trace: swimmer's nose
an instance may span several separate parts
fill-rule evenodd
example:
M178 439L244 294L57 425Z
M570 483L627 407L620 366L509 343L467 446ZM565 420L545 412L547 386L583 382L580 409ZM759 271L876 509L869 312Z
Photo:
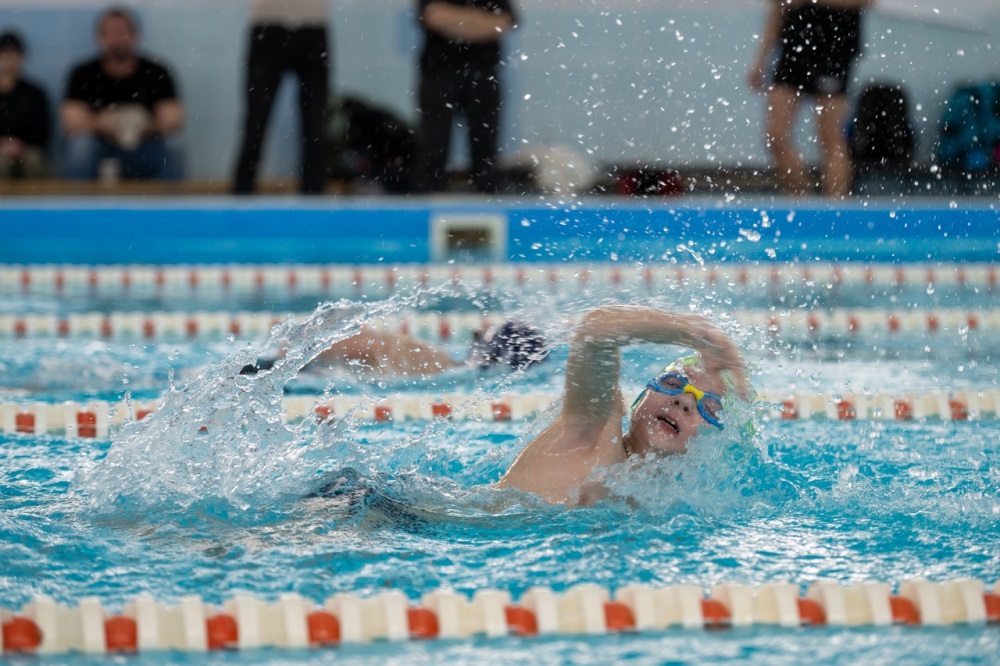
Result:
M673 404L681 408L685 413L689 413L695 410L697 406L697 402L693 395L689 393L683 393L674 397Z

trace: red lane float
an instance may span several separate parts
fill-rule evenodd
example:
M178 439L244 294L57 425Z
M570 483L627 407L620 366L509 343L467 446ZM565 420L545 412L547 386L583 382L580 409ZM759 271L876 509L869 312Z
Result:
M897 596L892 596L889 600L894 624L911 625L920 625L920 613L915 604L909 599Z
M407 620L410 637L416 639L428 639L437 638L439 634L439 626L436 614L428 608L407 608Z
M701 601L701 609L705 628L717 628L730 626L732 618L729 609L720 601L713 599L706 599Z
M796 600L801 623L804 626L821 626L826 625L826 614L823 606L814 600L801 598Z
M34 652L42 644L42 632L36 623L28 618L16 616L2 624L2 636L4 652Z
M507 606L505 609L505 615L508 626L512 634L523 636L534 636L538 634L538 626L536 616L531 610L517 606Z
M105 644L108 652L120 652L130 653L138 651L138 634L136 621L131 618L120 616L111 616L104 622L105 632Z
M219 614L209 617L206 621L206 627L207 645L209 650L230 649L236 648L239 640L239 631L237 623L233 616L226 614Z
M626 604L618 602L605 602L604 609L606 627L608 631L630 631L636 629L636 622L632 611Z
M339 619L331 613L323 610L317 610L308 614L306 618L310 645L321 647L335 645L339 643L341 639L341 632Z

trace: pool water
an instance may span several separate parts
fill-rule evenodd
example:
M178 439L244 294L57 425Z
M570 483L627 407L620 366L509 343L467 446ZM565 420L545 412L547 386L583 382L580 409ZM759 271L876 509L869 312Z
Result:
M214 604L243 589L268 600L292 591L318 602L339 591L368 596L396 588L413 600L440 587L470 593L494 587L517 595L538 584L560 591L583 582L615 588L628 584L807 583L825 578L844 583L973 577L991 586L1000 578L1000 426L994 421L781 421L758 416L756 437L742 438L736 427L705 436L684 456L604 471L617 497L586 509L554 508L527 494L492 488L528 438L554 416L551 410L529 424L514 422L281 423L282 386L301 392L360 394L370 399L414 391L481 393L488 397L511 391L560 391L571 316L611 298L605 293L499 295L487 303L541 321L556 344L551 360L521 375L458 373L426 380L365 381L343 371L298 378L291 366L247 379L235 372L267 347L266 341L154 342L19 340L0 343L5 401L62 401L167 395L164 406L148 418L115 431L110 442L31 435L0 435L0 606L18 608L38 593L69 603L93 595L114 610L144 591L167 603L193 593ZM609 663L868 662L941 663L991 661L1000 645L997 627L950 628L677 630L620 636L415 642L337 648L338 661L402 663ZM918 336L886 342L820 340L814 344L786 345L725 320L731 297L675 291L659 295L617 294L615 301L710 310L745 346L757 389L768 392L924 392L997 388L996 344L989 332L927 341ZM303 357L373 317L441 305L408 298L329 305L275 333ZM330 653L265 651L204 656L142 655L145 662L303 663L332 660ZM676 351L638 346L624 352L623 384L632 394ZM904 299L909 308L967 302L919 292ZM7 308L36 312L30 298ZM847 293L847 302L864 303L866 297ZM457 356L465 343L448 343Z

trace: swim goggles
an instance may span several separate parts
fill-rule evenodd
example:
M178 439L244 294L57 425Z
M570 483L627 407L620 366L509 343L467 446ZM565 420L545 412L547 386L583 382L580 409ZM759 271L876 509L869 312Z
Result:
M649 381L647 388L659 393L670 395L679 395L683 393L690 393L695 397L698 411L705 421L721 430L725 428L719 417L723 409L722 399L715 394L698 389L682 374L674 372L667 372Z

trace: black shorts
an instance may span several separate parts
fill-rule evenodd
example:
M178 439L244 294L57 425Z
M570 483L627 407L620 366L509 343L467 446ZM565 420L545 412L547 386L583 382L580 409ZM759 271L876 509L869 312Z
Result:
M781 35L781 52L773 82L790 86L807 95L836 95L845 93L853 65L860 51L860 10L831 9L813 5L785 14Z

